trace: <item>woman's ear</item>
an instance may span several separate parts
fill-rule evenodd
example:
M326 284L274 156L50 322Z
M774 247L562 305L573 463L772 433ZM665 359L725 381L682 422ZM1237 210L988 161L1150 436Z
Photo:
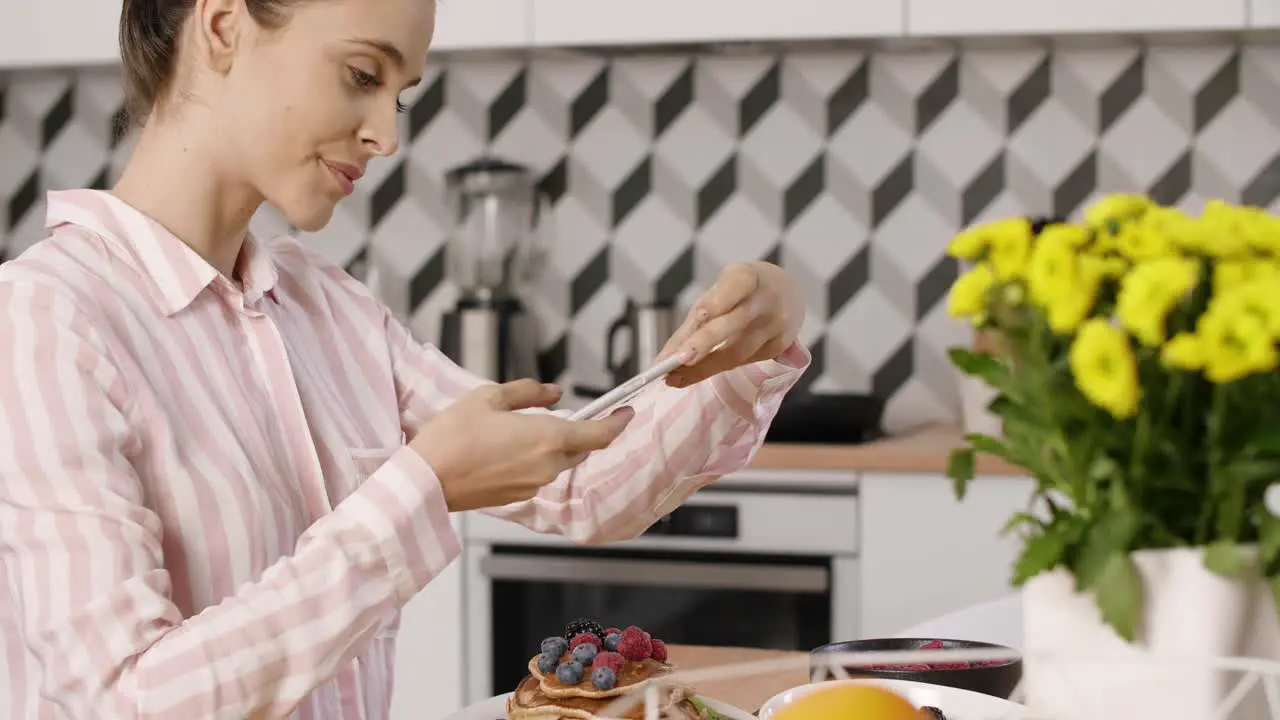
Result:
M229 71L238 48L243 40L247 11L243 0L198 0L195 4L195 36L201 52L206 58L210 68L219 74L223 74Z

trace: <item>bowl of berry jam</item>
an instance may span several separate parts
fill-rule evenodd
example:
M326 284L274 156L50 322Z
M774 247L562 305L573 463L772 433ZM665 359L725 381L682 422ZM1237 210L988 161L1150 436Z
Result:
M1022 672L1022 660L1016 659L964 662L942 661L936 663L844 665L844 669L850 677L867 677L918 682L951 687L985 694L1007 700L1019 683ZM811 651L811 671L816 672L820 679L833 679L826 662L820 660L822 654L922 650L991 650L1017 652L1004 646L973 641L913 638L885 638L841 642L822 646Z

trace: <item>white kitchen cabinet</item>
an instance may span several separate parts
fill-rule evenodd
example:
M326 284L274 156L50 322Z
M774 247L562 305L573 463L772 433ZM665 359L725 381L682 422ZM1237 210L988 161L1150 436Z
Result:
M118 30L122 0L0 0L0 68L18 68L98 65L119 62Z
M1250 28L1267 29L1273 29L1280 28L1280 0L1248 0L1248 12L1249 24Z
M0 68L61 67L112 64L119 62L118 29L122 0L0 0ZM453 0L439 3L433 51L518 48L528 45L531 29L529 0Z
M530 0L443 0L436 4L436 27L431 49L435 51L518 48L527 46L531 37Z
M464 706L465 664L465 650L463 644L463 591L464 564L461 556L403 608L397 643L395 681L390 720L440 720L459 711ZM455 515L453 522L455 530L461 537L461 519Z
M911 36L1012 35L1030 34L1043 35L1128 33L1154 33L1170 31L1211 30L1240 30L1246 28L1248 0L1083 0L916 0L907 0L907 34Z
M594 46L707 42L787 40L828 38L901 36L904 30L903 18L906 0L878 0L874 2L853 2L846 0L693 0L531 0L534 45L541 47L566 46Z
M1013 512L1026 509L1035 485L1027 477L979 477L971 483L964 501L955 500L950 480L941 475L905 473L863 473L860 486L862 537L859 632L864 637L888 637L936 616L1013 592L1010 582L1013 563L1019 551L1019 541L1014 537L998 535Z

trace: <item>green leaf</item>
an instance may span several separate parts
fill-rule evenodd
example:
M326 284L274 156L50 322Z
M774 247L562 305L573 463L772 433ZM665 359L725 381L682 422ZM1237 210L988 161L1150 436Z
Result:
M959 370L968 375L981 379L993 387L999 388L1004 386L1008 381L1009 377L1008 371L993 354L982 352L977 352L963 348L950 348L949 353L951 361Z
M1131 643L1136 639L1142 604L1142 584L1136 568L1127 552L1116 552L1108 558L1094 586L1095 599L1103 621L1114 629L1121 638Z
M975 452L997 457L1013 464L1020 464L1016 455L1005 443L992 437L985 435L972 433L965 435L964 439Z
M1245 441L1245 449L1247 453L1256 456L1271 456L1280 455L1280 427L1270 423L1260 423Z
M1045 427L1045 419L1031 409L1015 401L1006 394L999 394L987 406L987 411L1002 419L1006 425L1019 425L1026 429L1041 430Z
M966 447L953 449L949 457L947 468L947 476L952 480L954 492L958 500L963 500L967 491L967 486L975 478L975 454L972 448Z
M1204 549L1203 564L1206 569L1225 578L1238 578L1244 573L1246 566L1244 557L1235 543L1229 540L1220 540L1209 545Z
M1041 520L1035 516L1027 512L1020 511L1014 513L1004 525L999 534L1003 536L1025 525L1034 525L1039 527L1043 527Z
M1259 535L1258 544L1260 559L1267 575L1280 573L1280 519L1273 515L1264 508L1258 510L1258 529Z
M1280 479L1280 460L1270 459L1258 459L1254 460L1243 460L1232 463L1223 468L1220 476L1225 483L1251 485L1260 481L1270 484Z
M1088 476L1091 481L1100 482L1118 477L1121 471L1121 466L1112 458L1104 455L1100 455L1095 457L1089 465Z
M1280 575L1273 575L1268 578L1268 584L1271 594L1274 608L1278 615L1280 612Z
M1019 588L1033 577L1053 569L1059 565L1069 544L1069 537L1065 530L1067 526L1061 524L1047 528L1039 534L1030 536L1026 541L1021 554L1015 562L1012 585Z
M1083 591L1094 587L1114 555L1127 553L1141 526L1141 520L1139 516L1125 509L1115 508L1107 512L1088 528L1085 534L1084 542L1074 567L1074 574L1078 590Z

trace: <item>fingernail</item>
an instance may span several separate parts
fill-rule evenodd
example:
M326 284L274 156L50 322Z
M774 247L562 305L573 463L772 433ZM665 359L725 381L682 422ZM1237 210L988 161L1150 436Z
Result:
M620 406L609 413L609 418L625 416L628 421L635 415L634 407L629 406Z
M562 391L559 385L552 383L544 383L543 387L548 393L555 394L559 395Z

